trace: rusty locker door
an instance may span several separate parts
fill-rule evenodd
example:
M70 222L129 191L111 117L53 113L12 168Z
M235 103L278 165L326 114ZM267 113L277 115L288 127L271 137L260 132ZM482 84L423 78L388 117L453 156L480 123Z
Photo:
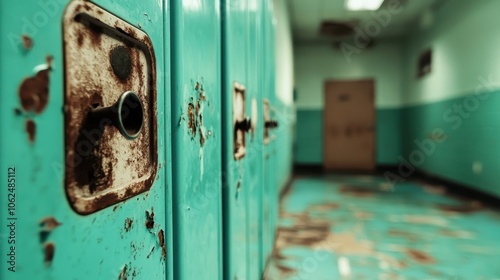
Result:
M375 133L374 129L375 119L374 94L374 80L364 80L362 81L326 81L325 88L324 127L324 168L334 170L373 170L375 167Z
M170 172L168 131L170 119L168 94L164 89L169 83L168 68L164 67L164 44L168 44L163 28L164 14L162 2L154 0L136 1L47 1L2 1L0 23L5 40L1 39L0 90L3 96L0 105L0 139L0 182L11 181L9 190L4 184L0 189L0 217L3 224L8 221L13 224L6 236L4 225L1 230L0 279L166 279L168 275L170 228L166 216L169 197L167 190ZM12 197L11 205L4 203Z

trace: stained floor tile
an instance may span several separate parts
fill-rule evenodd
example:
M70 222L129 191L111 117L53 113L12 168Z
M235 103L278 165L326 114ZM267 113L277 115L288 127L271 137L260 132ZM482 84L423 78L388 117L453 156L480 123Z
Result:
M297 279L325 280L336 279L381 279L462 279L489 280L500 279L500 213L484 206L478 201L458 199L446 195L443 188L422 183L408 182L394 185L386 184L384 177L366 176L335 176L304 177L296 179L281 205L278 235L273 256L266 273L268 280Z

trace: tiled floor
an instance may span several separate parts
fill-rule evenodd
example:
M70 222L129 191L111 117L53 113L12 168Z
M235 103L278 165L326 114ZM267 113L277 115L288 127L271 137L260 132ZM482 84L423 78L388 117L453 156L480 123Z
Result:
M456 199L447 195L442 187L413 182L392 185L386 184L383 177L334 175L303 177L296 179L281 205L280 224L274 255L266 272L266 279L272 280L289 279L308 279L315 280L338 279L419 279L446 279L489 280L500 279L500 212L484 207L479 201Z

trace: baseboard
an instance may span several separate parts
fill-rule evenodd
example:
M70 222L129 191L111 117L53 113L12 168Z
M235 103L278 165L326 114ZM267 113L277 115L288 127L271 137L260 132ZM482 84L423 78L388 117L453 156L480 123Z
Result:
M331 171L325 170L323 164L295 164L293 168L293 172L294 176L309 175L335 174L351 174L355 175L366 174L383 174L388 171L393 172L397 172L398 167L396 164L392 165L383 164L379 165L372 171L347 170L337 171Z
M438 176L440 175L432 174L428 173L421 170L416 170L413 176L410 177L410 179L419 179L433 185L443 186L446 190L446 194L458 199L463 200L471 201L472 200L478 201L487 206L496 210L500 210L500 198L490 193L485 192L477 189L469 185L464 184L444 178Z

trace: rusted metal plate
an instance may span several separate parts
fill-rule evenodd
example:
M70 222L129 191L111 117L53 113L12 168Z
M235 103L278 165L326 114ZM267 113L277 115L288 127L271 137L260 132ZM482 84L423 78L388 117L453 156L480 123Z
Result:
M237 161L241 159L246 155L245 138L246 130L240 129L240 125L245 121L245 87L240 84L235 82L233 86L233 116L234 138L234 157Z
M143 32L97 6L85 1L73 1L67 8L63 20L65 65L65 95L64 99L65 127L65 188L70 203L76 212L83 214L91 213L149 190L155 178L157 161L156 102L156 73L154 51L149 37ZM132 140L125 138L116 127L109 125L109 120L103 120L99 122L89 121L89 112L98 107L112 106L124 92L134 91L143 103L143 125L137 138Z
M264 139L263 143L266 145L269 144L270 140L269 133L269 126L268 128L265 124L269 122L271 120L270 113L270 108L269 101L266 97L263 102L263 110L264 128Z

